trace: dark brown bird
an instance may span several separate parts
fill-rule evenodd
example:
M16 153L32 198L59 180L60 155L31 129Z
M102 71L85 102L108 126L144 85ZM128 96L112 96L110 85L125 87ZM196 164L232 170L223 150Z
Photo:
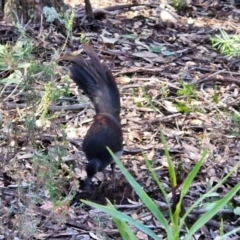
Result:
M66 55L61 58L61 60L67 60L71 62L70 68L71 78L85 93L90 99L94 106L96 113L94 120L85 137L84 138L82 148L88 160L88 163L86 167L87 177L85 181L85 189L89 191L92 177L98 172L103 171L110 163L111 165L113 178L115 183L115 173L114 175L115 164L106 147L108 147L120 158L122 154L123 144L122 146L123 136L120 121L120 96L114 77L106 65L101 63L93 48L87 44L82 44L83 48L89 57L88 61L79 56Z

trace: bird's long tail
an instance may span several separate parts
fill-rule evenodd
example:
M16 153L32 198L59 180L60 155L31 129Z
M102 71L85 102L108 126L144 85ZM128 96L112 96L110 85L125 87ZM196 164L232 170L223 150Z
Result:
M85 93L90 99L93 104L97 114L100 113L106 113L111 115L115 117L120 122L120 116L119 118L120 110L120 97L118 89L114 78L112 74L105 64L101 63L96 53L90 45L86 44L82 44L83 49L87 54L91 60L84 60L81 56L66 55L61 58L61 60L67 60L71 62L70 70L71 76L73 80Z

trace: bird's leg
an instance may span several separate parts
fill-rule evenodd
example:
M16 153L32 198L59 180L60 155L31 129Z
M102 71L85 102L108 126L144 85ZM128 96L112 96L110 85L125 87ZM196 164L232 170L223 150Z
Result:
M91 182L91 178L87 176L84 183L84 190L88 192L91 192L91 184L90 186Z
M89 21L93 21L94 19L94 15L92 10L92 6L91 5L90 0L85 0L85 10L87 17Z
M116 164L115 163L111 163L112 174L113 186L114 191L115 189L115 166Z

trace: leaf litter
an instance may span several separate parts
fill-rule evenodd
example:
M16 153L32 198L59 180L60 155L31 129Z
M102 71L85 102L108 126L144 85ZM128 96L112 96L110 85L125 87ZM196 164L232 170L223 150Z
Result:
M222 1L196 1L185 9L177 11L166 4L167 11L154 2L150 6L141 6L113 14L107 14L105 18L98 20L95 28L74 25L72 41L67 42L66 52L81 52L78 34L83 32L98 53L100 58L110 67L117 81L121 94L122 108L121 115L124 134L124 153L121 160L144 189L163 211L167 209L166 202L147 171L142 154L143 150L171 199L171 187L167 168L168 166L160 138L160 129L164 133L169 151L177 172L179 188L186 177L201 156L202 149L207 149L210 153L184 200L185 209L221 180L239 161L239 73L240 60L236 58L229 59L212 48L209 38L218 33L219 27L229 32L239 32L239 18L232 6ZM109 239L120 239L119 233L108 216L104 213L81 205L80 199L85 199L104 204L106 197L119 209L152 228L161 238L165 239L165 231L154 218L147 212L137 196L118 170L116 174L116 190L112 190L110 168L104 173L98 173L93 180L93 194L88 194L77 190L86 176L84 169L87 160L81 150L82 140L95 113L88 101L78 103L82 98L74 84L70 83L70 97L56 100L56 105L50 105L47 110L59 113L47 122L38 115L39 123L32 132L21 117L35 111L44 93L43 80L40 75L31 86L37 97L32 98L29 92L23 92L16 82L6 86L1 91L1 167L0 180L1 216L0 233L10 239L17 237L24 239L72 239L73 235L77 239L100 239L104 236ZM229 206L216 216L196 235L196 239L215 239L220 235L221 215L225 210L224 228L227 232L240 225L237 210L240 206L239 194L230 201L233 207ZM53 49L59 51L66 40L64 36L45 27L41 30L49 37L33 40L40 33L29 25L27 31L31 32L38 61L47 64L49 60L49 54L53 56ZM16 28L1 21L0 26L1 44L5 44L12 39L13 43L18 39L19 34ZM240 181L239 169L214 193L219 199ZM65 201L55 202L51 201L54 197L44 184L52 184L49 179L56 179L59 196L65 197ZM59 66L53 80L59 86L66 86L61 80L67 73L67 66ZM194 222L210 203L211 199L193 211L190 221ZM188 94L180 94L179 90L184 89L184 84L191 84L195 88ZM12 71L0 73L0 81L12 75ZM135 229L138 239L149 239L144 234ZM54 170L54 177L47 171L50 161ZM99 9L99 5L92 0L94 8ZM81 19L81 7L76 17ZM64 127L65 137L62 131L62 124ZM77 191L76 196L70 195Z

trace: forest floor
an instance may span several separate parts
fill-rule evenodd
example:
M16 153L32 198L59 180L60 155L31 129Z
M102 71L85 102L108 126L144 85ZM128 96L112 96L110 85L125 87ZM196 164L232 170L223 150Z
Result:
M116 189L112 191L111 171L107 167L106 176L99 172L93 180L93 192L89 194L81 190L81 185L86 175L85 171L86 159L81 150L81 143L95 113L87 98L78 92L76 86L69 78L66 64L57 64L59 56L69 52L87 57L82 51L80 42L87 40L97 52L100 59L108 65L115 77L121 94L121 115L124 138L124 150L121 161L146 192L160 207L167 203L149 173L142 152L144 152L170 197L172 190L168 170L168 165L161 141L161 130L166 138L168 149L176 170L179 191L185 178L201 157L203 150L207 150L208 155L184 200L184 207L188 208L200 197L225 177L240 160L240 111L239 107L240 63L239 58L228 58L212 47L211 38L219 34L220 28L231 34L240 32L239 9L224 1L212 1L193 1L192 5L176 10L168 5L165 10L158 4L151 4L124 9L121 13L116 9L108 9L108 14L103 17L98 13L94 26L83 20L83 10L76 7L76 11L79 15L74 21L72 36L68 37L56 31L53 27L46 24L39 26L28 25L22 28L0 21L0 161L0 239L121 239L118 231L109 216L97 210L87 207L81 203L81 198L102 204L106 204L106 197L121 211L144 223L163 239L166 239L166 233L142 204L134 191L118 169L116 175ZM221 223L226 233L240 225L239 215L233 213L235 208L240 207L240 194L238 193L226 207L226 213L217 215L196 234L195 239L215 239L220 233ZM236 170L217 190L214 194L199 205L197 209L204 209L213 202L225 196L240 180L240 171ZM135 229L138 239L149 239L146 235ZM203 212L195 212L192 222L197 220ZM240 239L239 231L235 239ZM93 0L94 10L96 5Z

